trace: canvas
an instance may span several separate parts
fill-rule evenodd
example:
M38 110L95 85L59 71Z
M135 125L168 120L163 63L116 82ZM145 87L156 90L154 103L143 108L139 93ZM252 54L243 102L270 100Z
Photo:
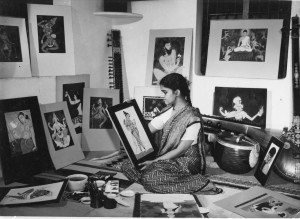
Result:
M4 181L7 184L19 180L25 180L38 173L52 168L52 163L48 153L47 142L43 126L40 109L37 97L26 97L0 100L0 153L2 165L2 170Z
M41 105L42 116L43 122L48 144L48 148L52 161L56 170L76 162L85 158L81 148L81 145L77 138L76 138L74 126L71 119L67 106L67 102L58 102L56 103Z
M74 75L75 69L74 44L73 39L72 16L71 7L69 6L55 5L27 4L28 14L28 19L30 42L30 50L32 71L34 76L73 75Z
M192 36L193 30L189 28L184 29L151 29L150 31L148 53L147 63L146 78L146 85L157 85L162 77L170 73L175 72L181 74L189 80L190 74L191 53L192 43Z
M29 56L29 51L27 37L26 27L24 18L18 18L6 17L0 16L0 78L26 77L31 77L31 72Z
M116 105L120 103L119 90L117 89L93 88L84 88L84 99L83 122L83 126L82 145L84 150L93 151L113 151L119 149L120 145L120 142L107 113L106 108Z
M134 97L136 100L139 107L142 112L144 119L148 121L152 120L166 105L164 101L164 95L159 88L160 87L154 86L136 86L134 90Z
M282 37L281 30L283 23L282 19L256 20L211 20L210 28L206 74L208 76L231 77L247 78L268 79L278 79L281 39Z
M126 151L128 156L133 164L137 169L140 169L139 163L140 163L148 159L152 159L156 153L156 148L154 147L154 143L149 129L144 120L141 112L137 104L135 99L129 101L110 107L108 107L107 111L117 133Z

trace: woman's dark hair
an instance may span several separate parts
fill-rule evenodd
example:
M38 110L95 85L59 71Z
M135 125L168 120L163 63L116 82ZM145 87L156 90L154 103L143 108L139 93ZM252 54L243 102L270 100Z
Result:
M161 79L159 83L160 85L173 90L173 91L180 90L181 94L186 100L192 106L190 96L189 82L185 77L178 73L170 73Z

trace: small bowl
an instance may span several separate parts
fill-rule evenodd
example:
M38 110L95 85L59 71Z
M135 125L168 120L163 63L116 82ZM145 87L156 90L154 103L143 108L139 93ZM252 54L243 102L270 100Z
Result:
M105 181L103 180L97 180L95 181L96 183L98 188L99 188L105 185Z
M83 191L85 188L86 182L87 184L88 177L87 175L81 174L75 174L67 176L68 180L69 178L68 187L70 191Z

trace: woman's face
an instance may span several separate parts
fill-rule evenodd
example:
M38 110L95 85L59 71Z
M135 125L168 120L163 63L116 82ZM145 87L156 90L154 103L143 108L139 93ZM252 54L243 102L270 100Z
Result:
M165 46L166 49L169 50L171 49L171 43L166 43Z
M161 90L164 94L164 100L167 106L168 105L173 105L175 103L176 97L175 93L172 89L168 88L165 87L161 85L160 88Z

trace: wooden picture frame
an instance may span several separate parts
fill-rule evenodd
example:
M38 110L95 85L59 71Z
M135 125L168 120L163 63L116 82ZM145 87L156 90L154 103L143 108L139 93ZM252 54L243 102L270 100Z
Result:
M79 142L81 142L82 125L83 113L83 106L84 88L89 88L90 86L90 75L88 74L80 74L82 75L62 76L56 76L56 101L59 102L66 101L67 103L71 118L73 122L76 134ZM70 100L66 94L67 92L70 96Z
M42 114L42 118L46 135L48 145L48 149L55 169L59 169L66 166L76 162L85 158L81 148L81 145L77 138L75 134L75 130L68 110L66 102L56 102L58 103L46 104L40 106Z
M192 51L192 42L193 28L186 28L184 29L150 29L149 40L148 53L146 75L146 85L157 85L162 77L172 72L176 72L181 74L188 79L190 78L191 53ZM170 54L166 53L165 47L170 47Z
M283 21L282 19L262 19L256 20L253 19L249 20L211 20L207 60L206 76L231 77L245 78L268 79L277 79L278 77L282 33Z
M151 133L143 118L143 116L139 108L135 99L131 100L108 108L107 111L117 133L126 151L128 156L133 164L137 169L142 168L138 165L142 162L149 159L154 158L156 151L155 145L151 137Z
M257 168L254 175L257 180L264 186L267 182L272 169L275 163L276 159L280 153L284 145L284 143L278 139L273 136L272 136L268 144L266 152L260 159L258 163Z
M3 43L0 49L0 78L26 77L31 77L31 71L29 55L29 51L27 37L26 27L24 18L17 18L0 16L0 33Z
M5 185L15 181L28 179L34 175L53 168L51 160L48 151L47 144L38 99L36 96L26 97L0 100L0 152L3 176Z
M116 132L113 128L113 126L109 118L105 109L108 107L119 104L120 102L119 89L92 88L84 88L84 96L83 123L82 146L85 151L112 151L120 149L120 141Z
M263 88L252 88L230 87L215 87L214 99L213 110L213 115L223 117L228 119L232 119L237 122L253 126L259 128L266 128L267 108L267 89Z
M67 185L68 180L59 181L54 183L32 186L6 187L2 189L5 191L1 191L0 202L0 206L14 207L19 206L26 206L34 204L38 204L57 203L59 202Z
M163 94L158 86L136 86L134 89L134 98L135 98L138 105L142 112L144 119L148 121L151 121L166 105L164 101L164 94Z
M27 4L30 45L31 62L32 70L34 76L40 76L69 75L73 75L75 71L75 61L73 37L72 16L71 6L58 5L28 4ZM51 64L55 62L55 65Z

